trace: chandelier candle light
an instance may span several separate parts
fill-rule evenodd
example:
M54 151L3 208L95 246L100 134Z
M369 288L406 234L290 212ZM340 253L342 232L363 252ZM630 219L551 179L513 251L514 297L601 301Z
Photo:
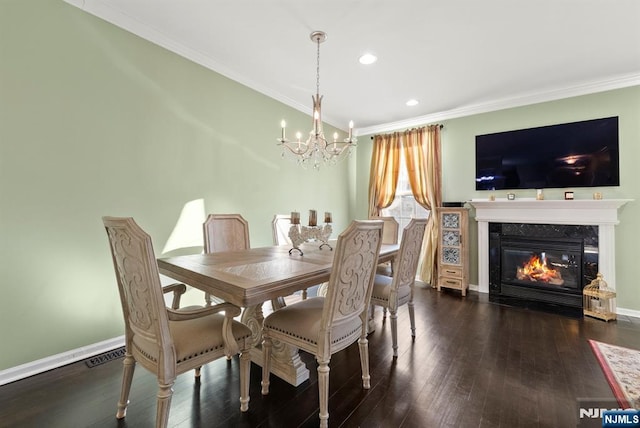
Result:
M312 128L307 139L302 142L302 133L296 132L296 141L291 141L286 138L286 122L282 119L281 126L281 137L277 139L282 149L282 156L288 153L293 155L298 164L305 166L311 163L317 171L322 163L334 164L349 155L353 147L356 147L356 140L353 136L353 121L349 121L349 129L347 138L340 140L337 132L333 134L333 142L328 142L325 138L322 127L321 102L323 97L319 95L320 43L325 41L327 37L326 33L319 31L313 31L310 36L311 40L317 44L316 95L312 96L313 106L313 115Z
M289 251L290 256L294 250L298 251L300 255L303 255L303 251L299 248L302 243L309 241L318 241L322 242L319 248L321 249L326 246L332 251L332 246L328 243L332 230L331 224L332 220L332 216L330 212L325 212L324 219L324 226L317 226L317 214L316 210L309 210L309 218L308 227L300 225L300 212L291 212L291 226L289 232L289 237L293 246Z

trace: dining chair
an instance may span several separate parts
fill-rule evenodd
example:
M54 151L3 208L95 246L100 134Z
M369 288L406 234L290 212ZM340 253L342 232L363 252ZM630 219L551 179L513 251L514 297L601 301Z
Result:
M371 216L370 219L375 220L382 220L384 224L383 227L383 231L382 244L389 244L393 245L398 244L399 224L395 218L391 216ZM393 262L386 262L378 265L376 273L391 276L393 273Z
M159 388L157 395L156 427L167 427L173 387L177 375L195 368L195 376L199 379L201 366L226 355L239 353L240 373L240 411L248 411L251 329L232 319L241 312L238 307L228 303L207 307L191 306L176 310L165 306L158 268L150 236L143 231L132 218L102 217L109 241L125 323L125 351L122 387L116 415L119 420L125 417L135 367L137 363L156 375Z
M272 227L273 241L274 245L292 245L291 239L289 237L289 232L291 224L291 219L290 215L280 214L275 214L272 223ZM301 290L301 297L304 301L308 296L308 289ZM279 304L282 305L282 298L279 302Z
M272 223L273 245L284 245L286 244L291 245L291 240L289 237L289 231L291 224L291 219L290 215L280 214L275 214Z
M397 307L408 304L412 338L415 339L415 316L413 298L416 273L427 222L426 218L413 218L403 231L402 238L398 252L394 262L394 271L392 277L378 274L375 275L371 302L371 307L380 306L389 311L391 323L393 356L397 357L398 342L397 325ZM370 314L373 316L373 309Z
M374 276L381 244L382 228L382 221L357 221L352 222L348 228L339 235L335 249L334 260L327 289L326 297L314 297L294 303L268 315L263 322L263 343L262 394L267 395L269 391L271 355L273 342L286 343L315 355L318 364L319 410L320 427L328 427L329 368L330 356L357 341L359 345L363 385L364 389L370 389L369 360L367 334L367 320Z
M239 214L209 214L203 225L204 245L204 253L245 250L250 248L249 231L249 226L247 221ZM205 301L208 306L214 303L220 303L223 301L216 298L205 292Z

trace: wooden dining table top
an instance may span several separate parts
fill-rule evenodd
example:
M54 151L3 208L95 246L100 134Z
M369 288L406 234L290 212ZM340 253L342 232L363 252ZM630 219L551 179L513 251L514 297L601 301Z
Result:
M291 246L287 245L252 248L247 250L178 256L158 259L158 265L160 273L211 294L237 306L244 307L254 306L275 298L289 295L296 291L328 281L333 263L334 252L326 247L320 249L317 242L301 244L302 255L295 251L289 254ZM397 254L399 245L382 244L379 256L380 263L392 260ZM334 240L330 245L336 245Z

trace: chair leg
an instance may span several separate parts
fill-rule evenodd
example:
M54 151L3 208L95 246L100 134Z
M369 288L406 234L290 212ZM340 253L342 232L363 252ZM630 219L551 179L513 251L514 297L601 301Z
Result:
M318 374L319 400L319 410L320 428L327 428L329 416L328 407L329 385L329 360L322 360L318 359L318 366L317 370Z
M263 357L262 374L262 383L261 381L262 388L261 395L268 395L269 391L270 377L270 365L272 346L272 340L268 336L264 336L262 344Z
M370 384L369 361L368 345L368 341L365 336L364 338L359 338L358 342L360 354L361 366L363 385L363 389L370 389Z
M212 304L211 294L209 293L205 293L205 305L206 307L210 307Z
M390 315L391 327L392 338L393 356L394 358L398 356L397 349L398 351L398 343L397 320L397 311L395 311L389 310Z
M387 308L385 307L383 307L383 322L386 318L387 314Z
M201 372L201 366L196 368L195 369L195 377L196 379L200 378Z
M307 289L303 289L305 290L302 290L302 300L306 300L308 296L308 293Z
M250 372L250 366L251 360L249 351L245 351L240 353L239 359L240 361L240 404L241 402L240 409L242 413L248 410L248 404L250 399L249 394Z
M408 302L408 307L410 319L411 331L412 340L415 341L415 334L416 330L415 325L415 312L414 305L413 301L409 301L411 302Z
M135 360L131 354L127 352L124 359L123 364L123 376L120 400L117 405L117 409L116 418L121 419L125 417L128 404L129 404L128 398L130 391L131 386L136 364Z
M173 391L172 387L174 382L167 384L163 384L159 382L159 390L157 396L156 428L166 428L168 425L169 413Z

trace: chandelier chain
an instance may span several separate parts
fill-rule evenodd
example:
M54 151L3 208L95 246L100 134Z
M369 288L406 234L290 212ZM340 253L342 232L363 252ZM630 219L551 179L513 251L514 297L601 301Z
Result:
M320 73L320 37L316 37L317 45L317 67L316 72L317 76L316 83L316 95L319 95L319 91Z

